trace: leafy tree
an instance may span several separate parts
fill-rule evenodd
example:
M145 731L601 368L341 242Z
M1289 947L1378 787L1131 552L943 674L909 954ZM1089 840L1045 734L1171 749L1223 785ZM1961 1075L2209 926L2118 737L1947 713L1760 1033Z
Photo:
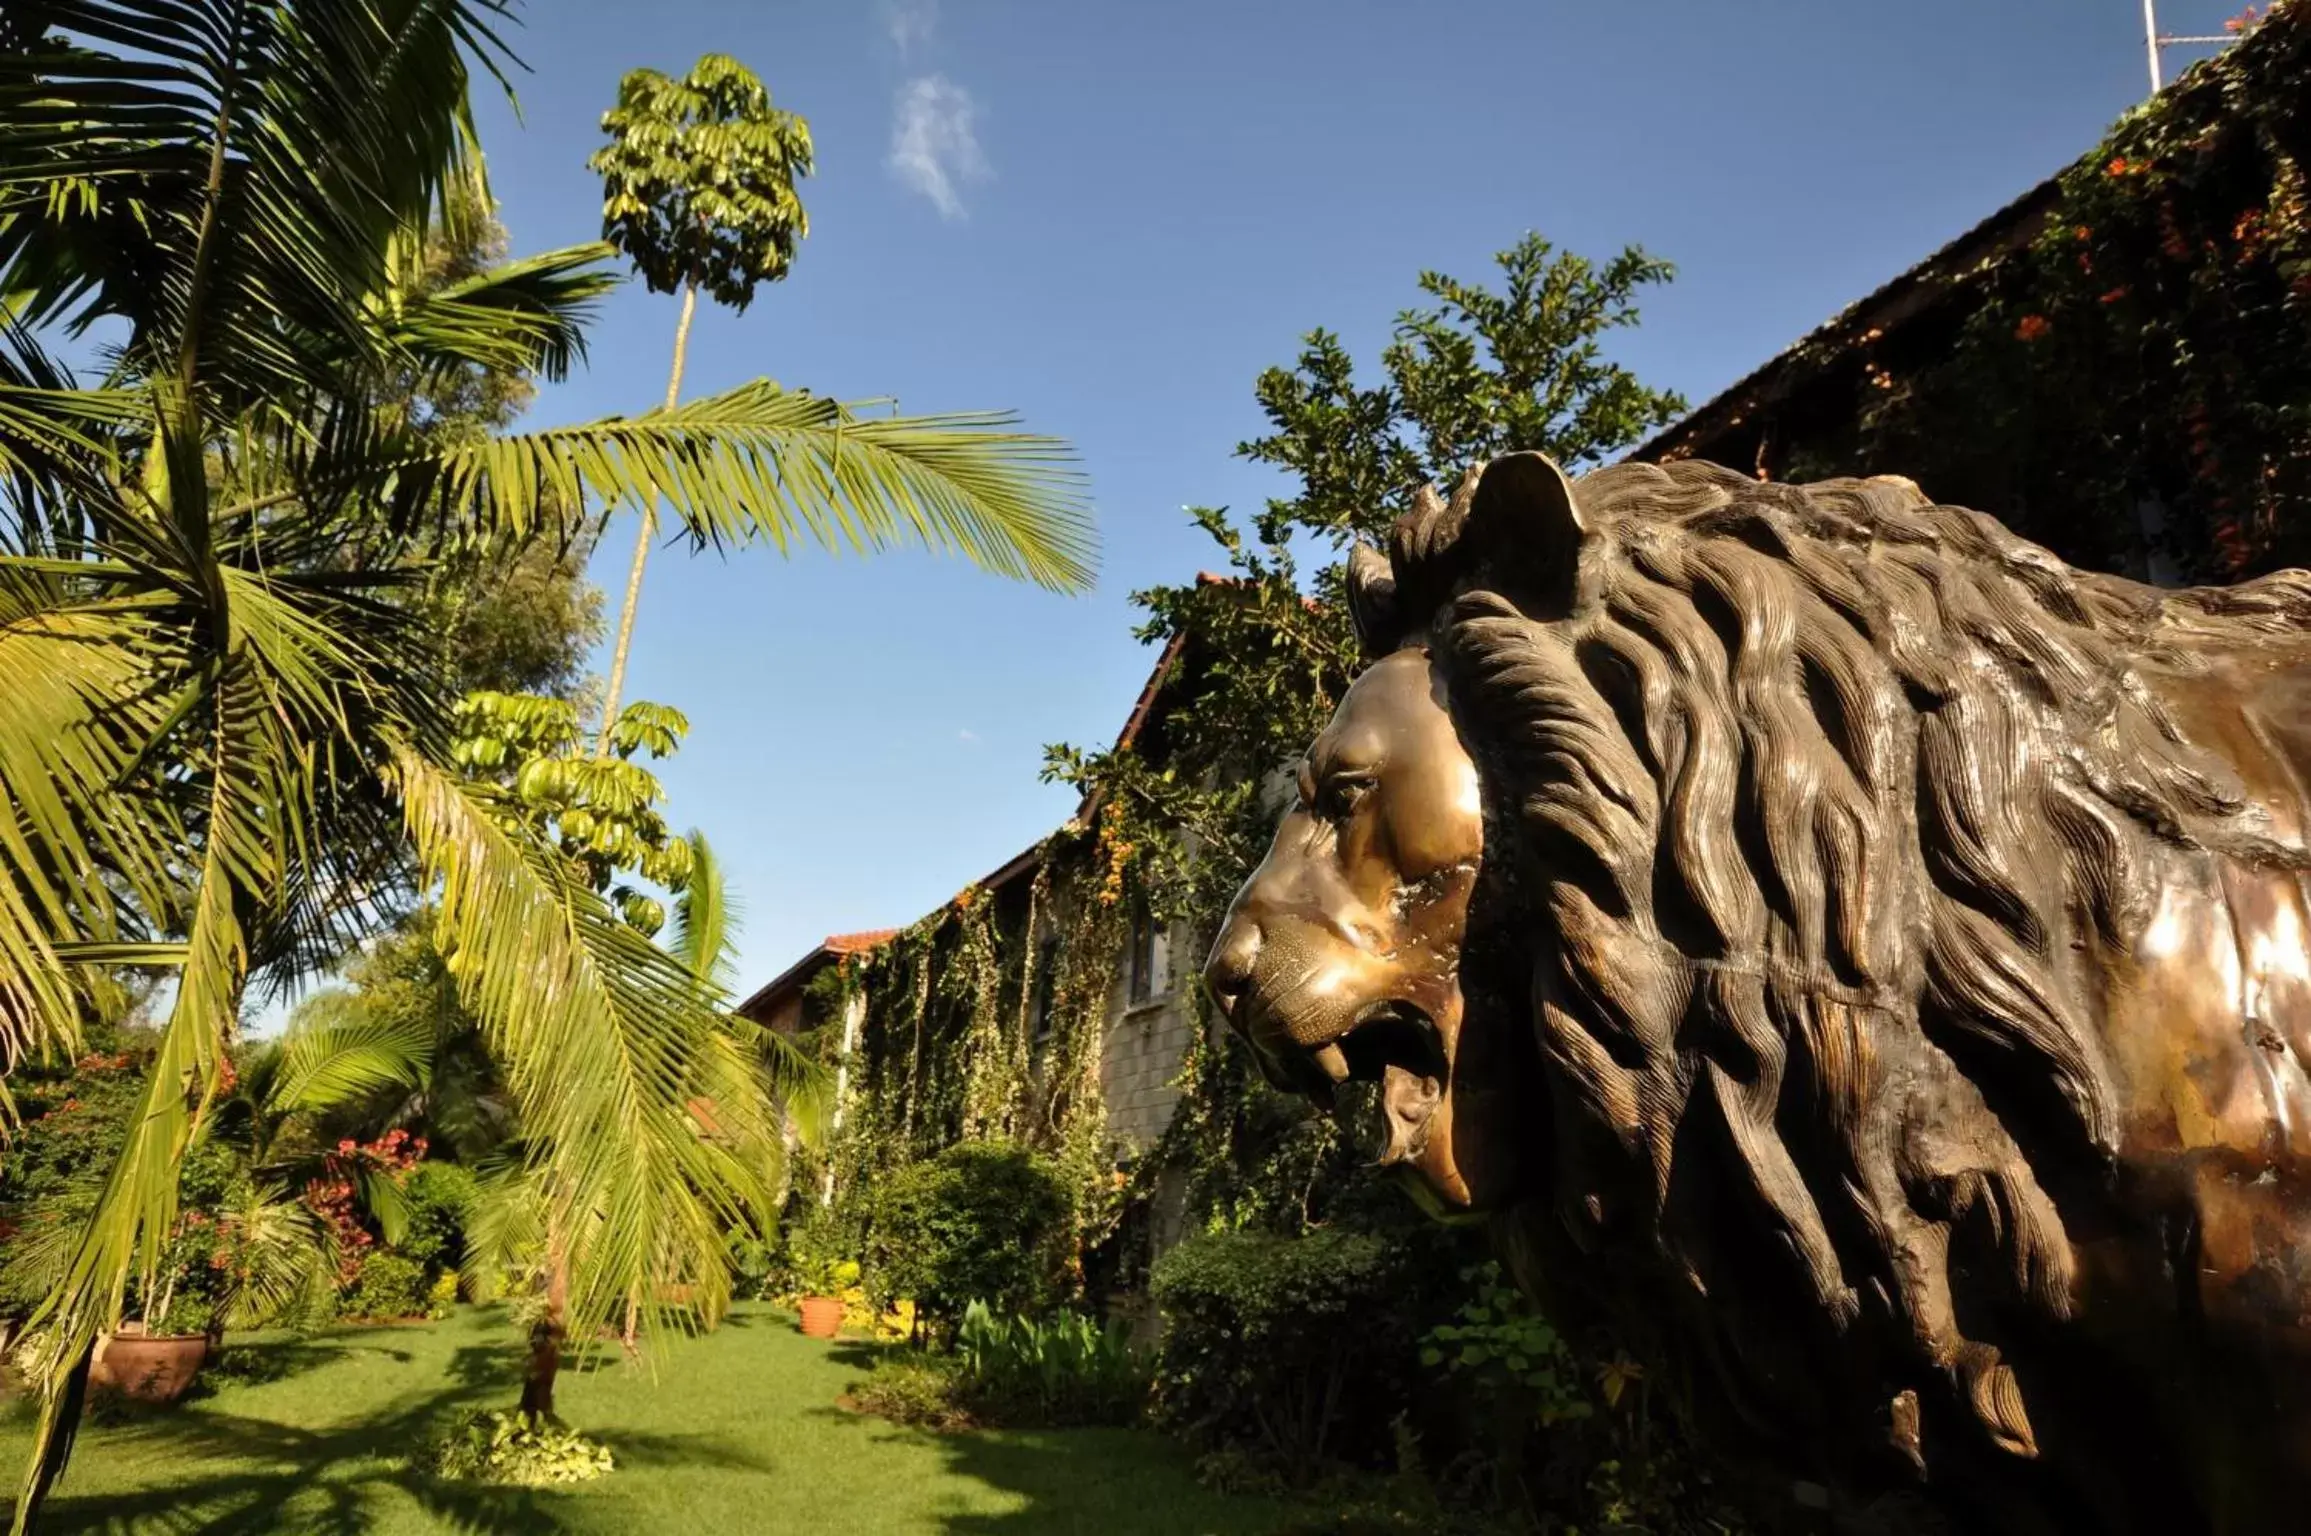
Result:
M627 705L610 724L604 753L584 753L576 706L566 699L485 692L468 693L455 707L460 732L454 748L455 761L471 775L496 782L506 796L506 814L528 833L554 843L638 931L654 936L665 921L662 904L622 876L629 872L670 891L683 891L690 876L692 845L671 832L658 808L665 795L656 775L634 757L663 758L675 750L688 730L687 718L669 706L640 702Z
M1161 912L1212 928L1266 844L1272 816L1263 802L1263 776L1300 753L1329 717L1356 659L1336 559L1352 539L1380 542L1421 484L1455 485L1465 470L1502 453L1537 448L1571 468L1596 462L1683 412L1680 396L1650 389L1602 352L1608 333L1637 323L1640 291L1671 278L1672 267L1632 246L1602 266L1529 233L1495 258L1502 278L1498 291L1428 271L1418 284L1437 304L1403 311L1381 356L1383 379L1361 386L1353 360L1333 332L1311 331L1293 368L1266 369L1253 388L1271 430L1237 447L1239 456L1289 472L1295 485L1242 526L1222 508L1190 511L1227 560L1229 579L1151 588L1133 595L1148 617L1137 632L1145 642L1192 636L1200 669L1198 687L1170 719L1163 767L1131 753L1052 748L1045 773L1106 792L1108 846L1130 848L1133 880ZM1309 537L1329 560L1304 574Z
M794 184L813 169L813 149L807 121L772 105L769 93L746 67L722 55L706 55L680 82L650 68L630 71L600 125L611 138L587 163L604 178L604 238L630 259L653 292L682 294L665 405L671 411L677 404L697 295L702 285L716 301L743 313L761 282L783 280L809 223ZM644 505L613 647L599 753L609 755L646 561L657 531L655 505Z
M450 763L450 678L437 642L403 598L452 551L545 532L568 538L593 509L664 501L698 543L946 543L998 569L1068 586L1088 570L1089 528L1061 444L994 430L1005 418L874 416L760 380L676 409L530 432L439 435L389 402L480 367L559 375L582 354L584 312L611 284L599 245L528 256L431 290L409 281L409 261L468 187L486 195L467 98L470 70L507 66L490 0L34 0L8 7L0 74L0 499L0 846L0 1060L72 1052L109 966L162 965L176 978L136 1115L27 1332L43 1405L16 1526L27 1528L67 1456L96 1335L115 1321L126 1277L157 1262L174 1233L179 1165L214 1113L245 999L346 953L393 890L438 888L437 933L459 994L506 1073L539 1189L567 1234L568 1321L590 1330L670 1251L718 1251L724 1226L770 1219L775 1125L749 1086L758 1074L688 971L620 920L571 860L521 829L499 794ZM50 346L93 325L119 339L85 383ZM703 1084L715 1090L722 1122L710 1140L687 1111Z

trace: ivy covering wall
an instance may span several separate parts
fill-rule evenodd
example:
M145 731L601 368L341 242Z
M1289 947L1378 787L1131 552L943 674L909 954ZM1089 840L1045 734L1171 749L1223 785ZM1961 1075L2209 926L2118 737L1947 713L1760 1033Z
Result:
M1100 1085L1104 1027L1124 934L1125 912L1098 834L1070 825L1038 848L1031 872L998 889L970 886L942 908L864 954L848 956L818 974L805 992L805 1021L818 1052L831 1063L842 1055L842 1018L854 996L866 1004L848 1058L840 1125L820 1156L831 1161L838 1197L854 1207L885 1173L962 1141L1007 1140L1055 1158L1076 1189L1077 1250L1099 1241L1113 1221L1117 1191ZM798 1180L799 1189L820 1189L817 1180Z
M1762 438L1757 458L1781 479L1892 472L1911 476L1934 498L1986 510L2077 563L2100 569L2222 582L2311 561L2311 81L2311 4L2289 0L2260 20L2241 20L2241 41L2120 121L2097 147L2060 176L2028 244L1961 278L1941 308L1802 360L1818 377L1751 431ZM1720 442L1700 451L1747 467L1749 460Z

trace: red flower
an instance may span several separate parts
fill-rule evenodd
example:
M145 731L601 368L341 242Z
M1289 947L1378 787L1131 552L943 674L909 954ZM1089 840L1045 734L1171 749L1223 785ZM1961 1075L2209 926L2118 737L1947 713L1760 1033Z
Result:
M2107 174L2113 177L2125 176L2133 169L2124 157L2114 157L2108 164L2106 168Z
M2100 296L2100 303L2107 305L2121 301L2129 294L2130 288L2123 285L2108 291Z
M2019 323L2015 333L2018 339L2026 343L2034 342L2048 334L2052 328L2051 320L2040 314L2026 315Z

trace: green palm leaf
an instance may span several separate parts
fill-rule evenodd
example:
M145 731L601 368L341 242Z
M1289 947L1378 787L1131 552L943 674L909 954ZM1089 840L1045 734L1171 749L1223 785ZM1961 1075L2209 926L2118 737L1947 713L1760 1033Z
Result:
M267 1108L282 1113L328 1109L386 1089L422 1087L429 1076L438 1032L431 1018L324 1012L293 1025L283 1038L280 1071L267 1096Z
M763 1230L774 1218L771 1178L751 1153L774 1134L765 1109L736 1097L728 1102L730 1144L703 1133L690 1105L744 1070L687 970L619 920L553 853L508 831L485 790L453 777L405 746L391 768L421 865L443 891L436 929L465 1003L505 1065L547 1204L549 1229L564 1234L573 1277L567 1327L584 1338L630 1296L648 1296L673 1256L718 1254L721 1232L734 1223ZM728 1273L719 1260L699 1266L696 1280L710 1297L727 1295ZM653 1299L645 1308L652 1327L664 1326L666 1315Z
M700 546L767 543L784 553L803 543L867 553L908 544L958 554L991 571L1061 591L1084 590L1096 576L1095 543L1083 479L1060 440L1008 430L1015 418L998 412L918 417L864 414L853 406L760 381L647 415L503 436L431 451L381 444L355 462L312 466L313 495L369 487L392 500L404 518L427 516L521 534L537 528L541 505L643 507L662 497Z

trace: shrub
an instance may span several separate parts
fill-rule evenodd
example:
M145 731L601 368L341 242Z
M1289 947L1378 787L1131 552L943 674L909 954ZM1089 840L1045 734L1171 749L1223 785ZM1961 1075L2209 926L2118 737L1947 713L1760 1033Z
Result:
M433 1274L461 1268L466 1260L465 1223L476 1194L476 1180L470 1169L454 1163L429 1160L412 1167L400 1186L406 1209L405 1227L399 1242L393 1245L402 1255L420 1262Z
M372 1319L401 1319L430 1314L432 1284L422 1263L399 1253L377 1250L363 1259L341 1309L349 1317Z
M999 1316L976 1300L967 1310L955 1337L965 1403L976 1416L1008 1424L1059 1426L1131 1423L1144 1410L1150 1390L1150 1368L1120 1322L1101 1324L1074 1312L1061 1312L1040 1320Z
M962 1143L885 1176L870 1196L863 1259L867 1290L879 1306L900 1297L912 1298L927 1317L952 1321L975 1298L1005 1313L1040 1312L1058 1296L1071 1208L1067 1184L1049 1160L1024 1148L998 1142Z
M514 1412L495 1410L474 1413L461 1420L435 1443L428 1458L431 1471L440 1478L533 1486L547 1486L589 1481L615 1469L610 1449L568 1429Z
M850 1386L848 1396L854 1408L898 1423L937 1430L953 1430L971 1427L974 1420L962 1401L959 1361L955 1358L911 1349L885 1353L868 1377Z
M1207 1448L1239 1447L1266 1457L1295 1479L1314 1477L1330 1456L1378 1463L1388 1455L1388 1419L1412 1392L1417 1352L1403 1282L1409 1264L1401 1247L1373 1234L1326 1228L1298 1238L1246 1232L1204 1234L1182 1242L1156 1261L1150 1289L1167 1316L1167 1330L1157 1363L1157 1412L1160 1422Z

